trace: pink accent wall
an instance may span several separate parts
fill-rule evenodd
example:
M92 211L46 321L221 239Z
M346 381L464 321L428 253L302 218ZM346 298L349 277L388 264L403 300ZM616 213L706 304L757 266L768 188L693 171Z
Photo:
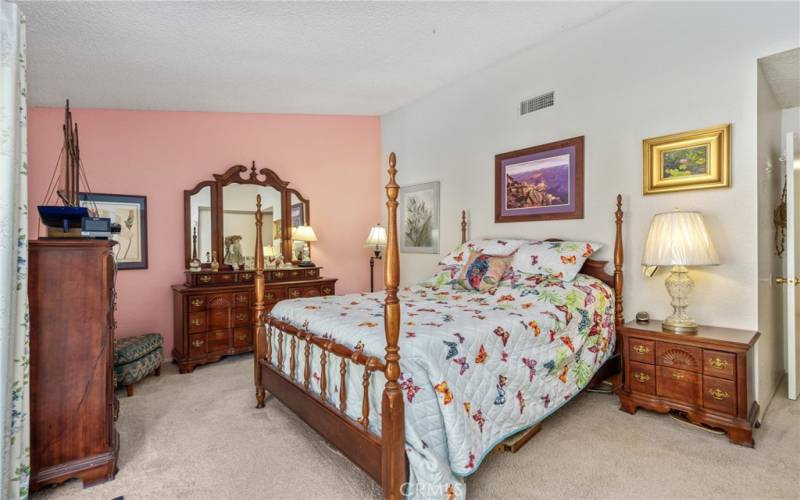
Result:
M380 119L373 117L73 109L73 119L79 126L82 158L93 192L147 196L149 267L145 270L123 270L118 272L117 335L122 337L155 331L165 335L165 356L170 358L173 342L171 285L184 281L183 191L233 165L255 162L258 168L269 167L311 201L311 223L319 239L311 248L314 262L324 267L323 275L338 278L337 294L369 290L369 250L362 247L369 228L381 219L381 166ZM33 108L29 110L29 189L31 235L36 235L39 222L35 207L42 203L62 144L63 108Z

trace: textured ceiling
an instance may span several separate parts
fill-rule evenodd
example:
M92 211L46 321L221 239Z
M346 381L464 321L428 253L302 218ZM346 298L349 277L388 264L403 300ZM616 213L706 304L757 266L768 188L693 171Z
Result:
M17 1L27 18L29 104L61 107L68 96L75 107L175 110L379 115L402 106L443 85L608 12L621 2L556 3L428 2L317 2L61 2Z
M765 77L779 104L782 108L790 108L800 106L800 48L790 50L769 56L759 60Z

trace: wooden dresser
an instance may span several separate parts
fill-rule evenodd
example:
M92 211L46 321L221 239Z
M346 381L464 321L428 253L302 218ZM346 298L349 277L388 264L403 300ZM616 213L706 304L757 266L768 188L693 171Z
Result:
M85 486L114 479L120 442L114 424L116 403L112 379L115 294L115 265L111 251L113 243L106 240L43 239L30 241L29 273L31 385L31 491L73 478L80 478Z
M748 354L759 336L758 332L715 327L701 326L696 334L678 334L661 331L661 322L654 321L647 324L627 323L619 330L624 350L624 385L618 393L622 409L633 414L640 407L665 413L673 409L682 412L691 422L725 430L731 442L753 447L752 429L758 414L758 403L752 400L752 392L748 388Z
M186 271L186 283L172 286L174 307L174 338L173 361L178 363L180 373L190 373L196 366L219 361L223 356L253 351L253 339L254 271L223 271L213 272L204 270L199 272ZM267 312L280 300L291 298L310 297L335 294L336 279L320 277L320 267L265 269L265 297Z

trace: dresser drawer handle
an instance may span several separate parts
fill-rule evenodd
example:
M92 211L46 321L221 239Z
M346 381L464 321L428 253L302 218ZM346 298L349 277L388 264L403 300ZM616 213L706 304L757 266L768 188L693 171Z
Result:
M195 299L191 301L191 305L195 307L199 307L203 305L203 300L201 299Z
M716 388L715 389L711 389L710 388L709 393L714 399L722 401L723 400L727 399L729 397L729 393L720 389Z
M271 301L275 299L275 297L274 293L266 293L266 299Z
M725 360L723 360L717 357L718 358L715 358L709 359L709 362L710 366L716 369L727 369L729 365L729 363Z
M636 345L632 347L634 351L639 354L645 354L651 351L644 345Z
M202 275L199 277L199 281L203 283L207 283L211 281L211 276L207 275Z
M246 313L239 313L236 315L236 319L240 321L244 321L247 320L248 317Z
M293 290L291 294L293 298L294 297L299 297L301 294L301 292L297 290Z
M237 296L236 300L238 301L236 302L242 303L246 302L248 300L246 296L240 296L242 295L238 296Z
M250 273L246 273L241 275L242 279L247 280L251 279L252 278L252 274Z
M275 278L278 279L283 278L284 276L284 272L275 272L274 275Z
M636 380L642 383L644 383L650 380L650 376L644 373L638 372L634 372L633 376Z
M323 287L322 292L327 295L332 293L332 289L328 287Z
M203 323L203 321L199 319L193 319L191 322L192 326L201 326Z
M238 340L243 341L247 339L247 334L239 334L237 337Z
M204 345L204 340L197 339L192 342L192 345L197 348L198 348Z
M686 375L682 373L678 372L672 372L672 378L673 378L677 380L682 380L686 378Z

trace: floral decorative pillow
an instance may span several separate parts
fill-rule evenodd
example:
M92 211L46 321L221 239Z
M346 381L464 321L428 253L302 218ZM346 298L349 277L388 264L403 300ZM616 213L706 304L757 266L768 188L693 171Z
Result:
M573 281L586 260L594 253L601 248L602 244L591 242L567 241L533 241L519 248L514 255L512 265L514 271L527 274L538 275L549 275L567 281Z
M447 267L452 266L462 266L469 256L470 252L475 252L495 256L508 256L514 253L520 247L529 241L527 240L497 239L474 239L460 245L441 260L438 265Z
M425 283L434 288L439 288L446 285L454 284L461 270L461 265L456 266L450 266L442 268L432 277Z
M510 265L512 258L511 256L495 256L477 252L471 252L459 275L457 282L461 287L468 290L487 291L497 287Z

